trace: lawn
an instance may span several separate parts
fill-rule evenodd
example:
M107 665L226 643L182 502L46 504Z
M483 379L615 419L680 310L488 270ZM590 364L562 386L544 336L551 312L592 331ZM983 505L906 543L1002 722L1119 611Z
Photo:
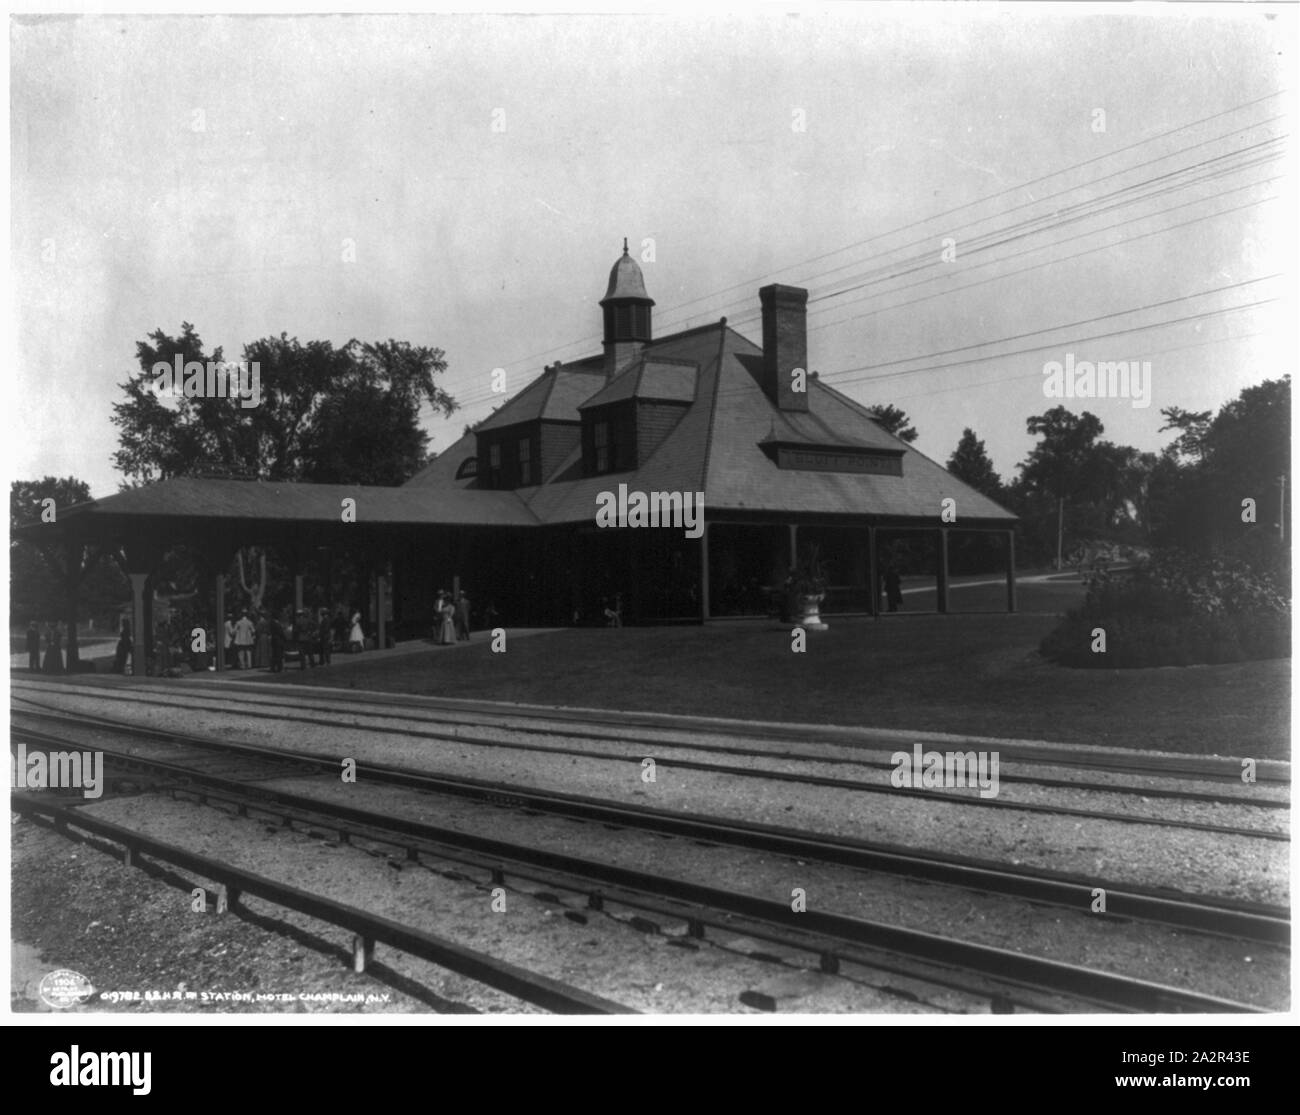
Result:
M1020 586L1021 614L915 615L925 596L905 596L906 614L881 618L831 618L829 631L809 633L806 653L792 653L790 629L764 620L681 627L567 630L509 640L505 654L492 654L484 632L471 647L437 648L400 658L350 663L346 670L292 671L280 677L286 682L516 702L933 731L1289 759L1289 660L1210 666L1119 671L1066 669L1046 662L1036 654L1040 639L1057 624L1055 613L1079 599L1078 584L1047 582ZM954 594L954 607L986 594L991 604L999 590L970 588Z

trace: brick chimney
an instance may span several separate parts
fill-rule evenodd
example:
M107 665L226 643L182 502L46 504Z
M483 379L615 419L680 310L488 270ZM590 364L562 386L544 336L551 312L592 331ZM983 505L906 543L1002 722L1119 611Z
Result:
M762 310L763 362L763 389L781 410L808 412L807 382L801 392L792 390L794 368L804 369L807 380L806 308L808 293L806 289L773 283L759 290Z

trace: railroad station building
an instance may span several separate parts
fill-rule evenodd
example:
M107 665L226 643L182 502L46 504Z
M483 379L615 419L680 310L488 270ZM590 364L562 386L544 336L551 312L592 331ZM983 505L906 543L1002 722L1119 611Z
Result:
M886 540L921 530L932 538L938 610L948 609L948 540L956 531L996 532L1004 541L1008 610L1014 610L1014 516L882 427L873 413L808 372L805 289L776 284L759 289L761 344L728 327L726 319L661 337L653 335L653 301L625 242L599 303L605 326L602 352L547 368L400 488L175 478L60 511L56 528L62 544L124 550L135 596L136 662L143 662L152 575L165 549L179 544L200 555L215 582L218 615L224 610L226 574L238 546L271 546L298 569L317 551L346 548L373 569L368 609L383 646L385 628L426 634L437 589L463 586L479 611L490 603L504 627L599 622L605 607L619 606L625 623L695 622L770 614L771 595L796 561L816 547L829 577L823 614L879 612L879 559ZM621 521L599 513L613 504L628 512ZM353 499L353 522L339 510Z

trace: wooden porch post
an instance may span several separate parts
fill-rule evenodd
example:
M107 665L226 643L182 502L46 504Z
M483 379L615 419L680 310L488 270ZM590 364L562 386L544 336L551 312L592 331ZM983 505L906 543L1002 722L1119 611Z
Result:
M1008 613L1016 613L1015 548L1015 535L1014 530L1008 530L1007 535L1006 596Z
M226 667L226 649L225 624L226 614L225 591L225 571L223 568L214 574L215 592L215 603L216 617L214 627L214 638L216 643L215 654L216 670L219 675Z
M131 583L133 600L132 621L133 656L132 669L133 676L146 676L148 644L144 631L146 618L144 596L150 573L146 571L130 571L128 576Z
M710 617L709 551L709 525L707 521L703 524L703 531L700 538L701 570L701 593L702 621L707 621Z
M940 614L946 614L948 610L948 581L949 577L948 560L948 546L947 541L948 533L946 529L939 528L939 556L937 578L937 609Z
M876 528L868 525L868 575L871 606L870 610L873 617L878 620L880 616L880 595L878 562L876 546Z

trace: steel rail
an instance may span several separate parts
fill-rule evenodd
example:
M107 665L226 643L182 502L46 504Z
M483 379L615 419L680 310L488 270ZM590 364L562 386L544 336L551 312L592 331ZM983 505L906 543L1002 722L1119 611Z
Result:
M522 863L604 885L747 918L794 935L810 934L848 946L883 950L927 963L957 968L1042 993L1068 996L1113 1009L1136 1012L1263 1013L1263 1008L1096 969L844 915L811 910L795 912L788 904L590 860L585 858L350 807L302 795L264 789L205 774L200 780L256 807L266 797L304 817L324 818L325 827L339 830L336 821L462 849L492 860ZM80 808L54 805L43 810L91 831L112 831L117 842L130 845L133 838L142 852L159 843L107 822L85 825L89 819ZM239 891L259 893L229 872L210 874L200 864L214 862L169 845L160 845L171 853L161 856ZM270 896L282 904L319 917L302 901L324 901L258 876L250 877L273 888L292 892L290 902ZM386 938L366 924L344 922L368 939L395 943L390 930ZM136 763L166 769L177 765L132 756ZM18 795L27 799L29 811L40 807L29 795ZM347 916L362 912L344 906Z
M1264 904L1190 898L1184 894L1141 891L1097 879L1030 871L1010 871L984 861L915 853L901 847L684 813L668 813L578 796L400 770L358 762L358 778L565 817L777 854L989 892L1079 911L1091 909L1096 887L1105 890L1108 916L1141 920L1289 947L1290 923L1287 910ZM176 733L166 729L142 728L96 718L86 726L160 739L169 743L247 755L259 759L293 757L315 770L338 770L338 759ZM177 775L221 785L227 780L160 760L149 760ZM28 738L42 746L65 746L69 741L18 727L11 738ZM257 786L256 793L284 800L298 798L285 792Z
M787 771L776 771L668 757L661 760L666 767L762 780L779 781L858 792L917 798L932 802L1084 818L1128 824L1146 824L1285 842L1291 840L1288 832L1108 811L935 792L930 790ZM1207 802L1250 808L1289 809L1289 802L1181 792L1176 790L1121 787L1001 774L999 782L1029 783L1051 787ZM626 755L502 740L476 739L437 729L383 728L387 734L439 740L484 748L496 747L535 753L575 756L600 761L622 762L633 761ZM274 713L217 705L176 705L155 701L159 707L198 709L240 716L337 728L341 726L327 719ZM820 762L815 756L774 756L769 752L751 751L752 755ZM893 764L860 760L838 760L888 770ZM362 731L377 732L381 729L349 725ZM655 745L650 741L626 741L647 743L647 751ZM669 744L678 747L694 747L689 744ZM702 750L728 751L704 746ZM538 733L544 730L532 728L523 730Z
M470 713L490 717L545 720L622 730L633 728L657 731L691 731L720 736L735 736L789 742L795 739L845 746L881 747L880 737L889 735L889 729L856 729L849 726L780 724L717 719L677 714L578 709L439 697L405 698L375 691L343 692L330 687L319 687L320 700L332 699L344 703L364 697L390 707ZM1032 741L999 740L983 737L962 741L960 737L949 740L953 747L985 743L998 743L1007 759L1027 763L1157 777L1170 775L1192 779L1240 783L1240 760L1215 756L1185 756L1157 761L1119 754L1102 756L1066 755L1038 750ZM222 683L269 697L288 692L305 700L306 694L292 684L226 678ZM1290 774L1262 764L1284 765L1282 760L1263 760L1257 773L1260 782L1290 784ZM106 697L109 687L85 682L84 687ZM51 690L22 678L14 678L14 683L26 683L42 693ZM598 732L591 732L589 738L606 738ZM918 741L909 738L900 742L909 745Z
M80 807L71 807L19 792L11 792L11 808L24 815L46 815L61 829L72 826L105 838L126 848L128 866L135 854L148 855L211 880L226 888L226 901L232 905L240 895L250 895L350 931L360 938L353 950L360 967L378 942L428 961L550 1011L569 1014L636 1014L631 1008L463 946L449 940L156 839L86 814Z

